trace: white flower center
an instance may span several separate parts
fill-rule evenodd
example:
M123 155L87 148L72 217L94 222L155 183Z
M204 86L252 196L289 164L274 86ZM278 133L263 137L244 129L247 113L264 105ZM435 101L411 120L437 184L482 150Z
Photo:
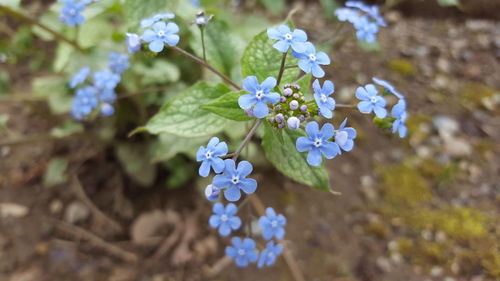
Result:
M205 155L206 159L210 159L212 156L212 152L211 151L207 151Z
M238 255L243 256L245 253L246 252L242 249L239 249L238 251Z
M89 102L88 98L83 98L82 101L82 103L87 104Z
M233 176L231 180L231 181L233 184L237 184L241 181L240 180L238 176Z
M327 96L325 94L321 94L320 98L322 103L326 103L327 101Z
M272 258L276 255L272 252L269 252L267 256L269 257L267 258Z
M292 40L293 37L292 34L288 33L286 34L284 35L286 36L284 36L286 40Z
M271 226L274 228L278 226L278 222L275 220L274 219L271 223Z
M374 96L370 98L371 103L376 103L378 99L376 98L378 97Z
M222 215L221 217L221 221L224 222L226 222L228 220L228 216L226 215Z
M70 9L69 12L70 15L75 15L76 14L76 10L74 9Z
M257 99L259 100L262 99L263 95L264 97L264 92L261 90L256 91L256 95L255 93Z
M165 36L165 32L162 30L161 30L157 32L158 37L162 37Z
M310 54L309 57L310 61L316 61L316 55L314 54Z
M322 140L320 138L316 138L314 142L314 146L316 147L320 147L322 144Z

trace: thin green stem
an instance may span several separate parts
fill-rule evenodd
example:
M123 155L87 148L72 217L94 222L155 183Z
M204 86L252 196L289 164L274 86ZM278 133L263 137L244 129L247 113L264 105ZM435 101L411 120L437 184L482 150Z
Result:
M283 68L288 69L296 68L299 66L297 65L288 65L290 66L286 66Z
M237 90L241 90L241 87L239 86L235 83L229 78L214 68L212 66L202 59L180 48L176 46L171 46L171 48L190 59L200 64L208 69L225 81L227 83Z
M206 61L206 51L204 35L204 26L200 26L201 36L202 45L203 55L203 60Z
M41 23L36 20L29 17L6 6L2 5L0 5L0 12L2 12L9 16L21 19L23 21L29 24L37 26L40 28L53 35L57 40L65 42L71 45L76 49L81 52L85 52L83 48L79 46L77 42L68 38L62 34L52 29L46 25Z
M278 87L280 83L284 72L285 68L286 57L288 52L285 52L283 55L278 76L277 81L277 82Z
M253 136L260 125L262 124L263 120L264 119L258 119L250 130L246 136L243 141L238 148L233 154L232 160L236 161L239 155L243 149L249 142Z

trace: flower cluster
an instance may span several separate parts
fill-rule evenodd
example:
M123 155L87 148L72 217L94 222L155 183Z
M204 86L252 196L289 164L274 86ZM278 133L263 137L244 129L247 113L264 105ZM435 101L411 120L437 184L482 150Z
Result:
M387 122L392 123L392 133L398 132L400 138L404 138L407 133L406 120L407 122L408 114L406 108L406 102L404 96L400 93L388 82L384 80L376 78L372 78L373 82L380 86L384 89L383 95L391 94L397 97L399 101L392 107L389 118L387 109L385 108L387 103L385 99L379 92L374 84L369 84L363 87L358 87L356 91L356 97L362 101L358 103L358 110L363 113L367 114L374 112L377 118L382 119Z
M385 27L387 25L384 19L380 14L378 6L375 5L371 6L365 4L359 1L347 1L345 5L348 8L340 8L335 11L335 14L340 21L347 21L353 24L353 25L357 31L356 35L359 40L365 41L369 43L376 41L376 37L380 26Z
M73 76L69 83L70 88L77 88L72 107L71 112L74 119L81 120L93 113L99 108L102 115L107 116L114 114L114 109L112 105L116 99L115 89L121 79L120 75L130 66L127 54L112 52L109 55L108 69L97 71L92 74L92 85L82 85L87 81L91 71L90 67L83 67Z
M92 0L58 0L58 2L62 2L64 3L59 16L61 21L70 26L75 26L80 25L84 22L85 18L81 13L82 13L86 6L92 2Z
M178 36L179 28L177 24L168 20L175 18L174 13L159 13L150 18L141 19L141 28L145 29L141 36L134 33L126 33L127 39L126 41L128 52L132 54L140 50L141 48L142 41L148 44L148 47L150 51L157 53L162 52L166 43L170 46L176 46L181 38Z

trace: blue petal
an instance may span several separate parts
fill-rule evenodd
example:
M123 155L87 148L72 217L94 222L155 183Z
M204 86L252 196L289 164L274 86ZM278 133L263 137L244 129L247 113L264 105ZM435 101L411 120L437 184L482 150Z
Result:
M245 238L243 241L243 248L247 250L251 250L255 249L256 245L254 240L250 238Z
M238 103L241 109L247 109L249 108L253 105L256 104L257 100L254 94L247 94L240 96L238 99Z
M213 180L213 185L218 186L216 187L223 188L229 186L231 183L231 179L228 177L224 175L216 175Z
M326 157L324 158L330 159L334 158L336 155L340 154L340 149L337 143L331 142L324 142L322 146L320 148L321 153Z
M224 142L219 142L213 149L213 155L217 157L223 156L227 154L228 150L227 144Z
M236 187L230 187L224 192L224 196L226 199L227 200L232 202L237 201L241 198L241 194L240 190Z
M321 115L324 117L329 119L332 118L333 115L331 110L325 106L321 106L319 107Z
M307 33L300 29L295 29L292 34L293 36L294 41L302 42L306 42L307 40ZM304 45L304 51L305 49L305 43Z
M229 246L225 248L225 254L229 257L233 258L237 257L238 253L237 254L237 249L235 247Z
M225 165L224 161L220 158L212 158L211 160L211 164L213 169L215 173L220 173L224 171Z
M272 89L276 86L277 80L273 77L268 77L262 82L261 86L260 84L262 90L266 92L270 91Z
M180 39L181 38L177 35L167 35L166 37L165 35L164 42L165 42L169 45L172 46L176 46L178 43Z
M241 161L238 165L237 171L239 172L240 177L245 177L249 175L252 172L253 168L251 163L247 161Z
M165 33L170 34L177 33L179 32L179 28L177 24L173 22L168 22L165 27Z
M281 39L281 36L279 31L278 28L268 28L267 30L267 34L270 39L279 40Z
M240 188L247 194L252 194L256 191L257 185L257 181L254 179L249 178L245 178L240 180Z
M303 152L313 149L311 148L313 144L311 140L309 138L305 137L299 137L296 142L296 147L297 151L302 152Z
M351 151L353 149L354 145L354 141L352 139L348 139L344 145L340 147L345 151Z
M152 30L149 29L145 30L142 36L142 39L146 42L152 42L152 41L157 39L156 33Z
M310 73L312 68L312 65L310 64L308 59L300 59L298 63L299 68L306 73Z
M367 92L369 97L373 96L378 94L378 92L375 86L376 85L370 84L369 84L365 86L365 88Z
M356 93L355 95L357 99L362 100L369 100L370 97L369 97L368 93L364 87L359 87L356 89Z
M203 177L207 177L209 175L210 171L210 162L206 160L204 161L203 161L199 169L199 175Z
M231 159L227 159L223 161L225 162L225 168L224 172L230 174L232 174L236 172L235 163L235 161Z
M260 101L256 103L253 111L254 115L258 118L262 118L266 117L269 113L269 110L267 104L261 101Z
M329 139L333 137L335 130L334 132L334 127L332 124L328 123L325 123L321 129L322 139L325 140Z
M220 235L224 237L227 236L231 233L231 229L229 225L226 223L222 223L219 228L219 231L218 231Z
M229 224L232 229L234 230L238 230L240 227L242 223L240 218L238 217L231 217L229 220Z
M273 44L273 47L280 52L285 53L288 51L290 45L291 44L284 40L280 40Z
M272 207L267 207L265 211L266 215L268 218L272 218L276 217L276 213Z
M330 59L327 54L323 52L320 52L316 54L316 61L317 63L322 65L326 65L330 64Z
M153 24L153 29L155 32L162 31L166 31L166 23L162 21L160 21Z
M212 215L209 220L209 225L213 228L217 228L220 224L221 223L220 216L216 215Z
M304 52L306 48L305 43L296 41L292 41L291 44L292 50L298 53L302 53Z
M373 110L373 104L371 102L367 101L361 101L357 106L359 111L366 114L371 113Z
M207 149L212 150L214 150L214 147L221 141L216 137L212 137L209 141L207 145Z
M406 136L407 132L407 127L404 125L403 125L399 127L399 134L400 138L404 138Z
M243 88L247 91L254 94L257 90L257 88L259 85L258 81L256 76L247 76L243 81Z
M164 42L160 40L153 40L149 45L149 49L152 51L157 53L162 51L164 47Z
M323 93L322 89L320 85L320 83L318 79L316 79L313 83L314 94L315 93L321 94Z
M320 151L317 149L313 149L308 153L307 158L307 162L312 166L318 166L322 163L322 159Z
M328 96L334 92L334 85L332 81L328 80L326 80L323 85L323 93Z
M237 208L235 204L231 203L230 203L226 206L225 210L225 214L229 216L234 216L237 212Z
M384 108L379 106L375 106L374 109L374 111L377 117L380 118L385 118L387 114L387 110Z
M317 64L313 64L311 65L312 69L312 75L317 78L320 78L324 77L325 73L323 69Z
M315 137L319 132L319 126L317 122L313 121L312 121L307 124L305 129L306 129L307 134L311 137Z
M280 99L280 94L279 94L275 92L269 92L266 96L265 94L264 100L269 103L274 104L278 103L278 102Z

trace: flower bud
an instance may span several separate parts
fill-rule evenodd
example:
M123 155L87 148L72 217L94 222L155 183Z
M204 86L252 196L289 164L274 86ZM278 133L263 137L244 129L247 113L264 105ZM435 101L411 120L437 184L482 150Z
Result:
M217 187L211 184L207 186L205 190L205 195L207 199L208 200L212 202L217 201L219 198L220 189Z
M304 115L300 115L299 118L299 119L301 122L305 121L305 116Z
M280 102L282 103L286 102L286 97L282 96L280 98Z
M276 117L272 116L268 118L268 120L270 123L274 123L275 122L275 118Z
M299 105L299 104L296 100L292 100L289 104L289 106L291 110L295 110L298 109Z
M288 97L292 95L293 93L292 89L288 88L287 88L283 90L283 95L286 97Z
M141 36L140 38L137 34L131 33L126 33L127 38L126 40L128 51L128 52L132 54L135 53L141 49Z
M306 112L307 110L307 105L301 105L300 108L301 113L302 112Z
M287 120L288 128L292 130L295 130L299 128L300 127L300 123L301 121L296 117L292 116Z
M275 109L276 111L280 111L281 109L281 105L277 105L276 107L275 105Z
M245 114L251 118L255 117L255 115L253 113L253 108L249 108L245 110Z
M280 123L279 125L278 123L278 128L282 129L285 128L285 123Z
M276 115L275 119L277 123L281 124L284 120L284 118L283 114L280 113Z
M110 116L110 115L114 114L114 110L113 106L108 103L103 103L101 106L101 112L103 116Z
M298 99L299 98L299 94L298 93L294 93L296 94L293 94L293 98Z

